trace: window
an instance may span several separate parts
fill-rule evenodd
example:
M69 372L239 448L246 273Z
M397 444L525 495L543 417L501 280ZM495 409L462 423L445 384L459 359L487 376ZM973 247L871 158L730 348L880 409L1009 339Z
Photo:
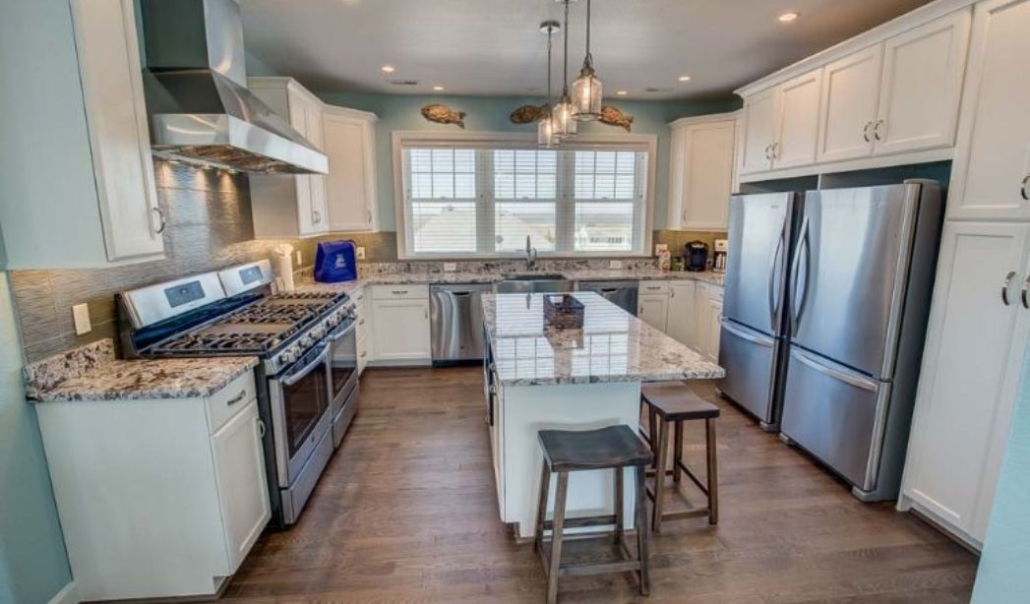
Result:
M527 236L540 255L597 254L645 255L648 247L647 216L651 188L649 164L654 148L654 137L636 137L630 142L609 143L577 141L578 147L549 150L537 149L521 137L502 142L480 140L475 134L443 140L396 134L395 141L401 162L398 190L402 191L399 250L402 257L493 257L523 254Z

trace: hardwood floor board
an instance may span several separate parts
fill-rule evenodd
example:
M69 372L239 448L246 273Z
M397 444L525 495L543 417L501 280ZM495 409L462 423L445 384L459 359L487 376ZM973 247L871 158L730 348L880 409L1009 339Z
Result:
M499 521L479 367L442 369L373 369L362 376L361 409L341 449L334 456L300 519L290 531L262 535L221 600L241 604L499 604L543 603L546 584L539 560L530 545L516 545L510 530ZM890 504L861 504L848 490L805 455L786 446L729 402L717 398L710 383L691 384L692 389L724 410L718 426L721 509L719 526L709 526L704 518L664 524L663 533L652 539L652 595L642 599L632 574L564 579L560 585L560 603L801 604L821 602L843 604L949 604L968 601L977 559L915 517L895 512ZM703 431L687 423L685 458L704 477ZM684 489L696 505L704 505L695 488Z

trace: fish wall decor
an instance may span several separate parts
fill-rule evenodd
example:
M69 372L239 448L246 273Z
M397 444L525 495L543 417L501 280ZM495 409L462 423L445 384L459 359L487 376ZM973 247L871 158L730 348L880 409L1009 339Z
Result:
M534 105L524 105L519 107L512 112L509 117L512 124L528 124L533 123L541 119L546 115L547 109L547 104L538 106Z
M427 120L435 123L446 124L454 124L463 129L465 128L464 119L467 113L456 111L445 105L436 103L425 106L421 108L421 115Z
M600 121L604 124L624 128L626 132L630 132L635 117L626 115L621 110L614 106L602 106Z

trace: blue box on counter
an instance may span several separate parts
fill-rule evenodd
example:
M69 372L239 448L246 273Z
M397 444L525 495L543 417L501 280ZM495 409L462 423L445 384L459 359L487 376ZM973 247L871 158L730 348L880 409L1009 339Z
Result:
M316 282L334 283L357 280L358 276L358 270L356 262L356 245L354 241L346 240L342 241L321 242L316 245L316 257L314 271L314 278Z

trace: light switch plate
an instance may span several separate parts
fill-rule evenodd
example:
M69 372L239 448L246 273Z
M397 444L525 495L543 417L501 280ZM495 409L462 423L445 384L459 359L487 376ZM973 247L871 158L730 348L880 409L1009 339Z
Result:
M457 264L452 262L445 262L443 265L443 271L446 272L455 272L457 268Z
M72 308L74 325L76 333L76 335L83 335L89 333L92 329L89 313L88 304L84 303L82 304L74 305Z
M609 264L610 264L609 268L618 270L623 268L623 264L621 260L611 260Z
M303 263L303 258L301 250L296 250L295 255L296 264L299 268Z
M356 257L358 260L362 260L366 259L366 248L363 246L357 246L356 249Z

